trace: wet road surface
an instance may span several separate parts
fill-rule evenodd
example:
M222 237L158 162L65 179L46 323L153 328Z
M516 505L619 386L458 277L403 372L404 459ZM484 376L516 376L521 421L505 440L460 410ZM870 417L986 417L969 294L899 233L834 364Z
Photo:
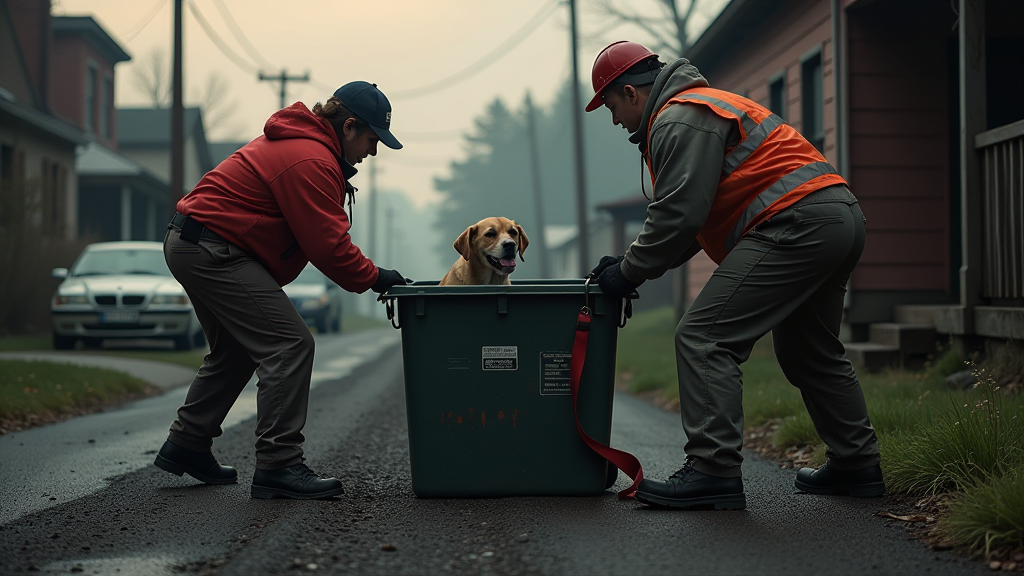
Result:
M149 415L152 441L125 440L143 432L115 433L104 440L131 454L133 464L120 473L110 461L104 463L114 474L90 478L90 488L63 495L61 485L71 472L55 479L22 467L17 482L60 497L43 507L7 513L6 495L0 532L0 574L80 572L84 574L440 574L681 574L982 574L988 571L949 552L935 552L908 538L903 529L874 516L885 501L813 496L794 491L793 472L751 457L743 464L748 507L745 511L661 511L615 498L615 491L628 485L624 476L603 496L570 498L420 499L412 493L400 347L394 339L348 364L349 372L339 379L324 380L312 391L306 433L307 464L320 473L343 479L347 494L331 501L251 500L247 493L254 467L252 416L242 418L214 443L217 457L239 469L238 485L206 486L158 470L150 464L176 408ZM682 463L682 431L677 417L624 394L616 394L612 444L638 455L649 477L666 477ZM77 451L99 460L110 459L85 437L69 434L52 446L60 463ZM0 438L0 459L7 465L11 435ZM341 359L318 340L318 358ZM50 459L49 449L40 444L34 457L40 464Z

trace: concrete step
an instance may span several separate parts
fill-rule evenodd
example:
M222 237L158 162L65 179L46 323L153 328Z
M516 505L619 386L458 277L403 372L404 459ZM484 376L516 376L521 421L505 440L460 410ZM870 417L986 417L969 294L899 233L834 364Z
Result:
M869 342L897 348L900 354L905 357L911 355L926 355L936 352L936 332L933 326L925 324L899 323L872 323L869 328Z
M899 366L901 360L900 351L898 347L869 342L857 342L853 343L845 343L846 353L847 358L855 365L869 372L875 372L890 368L895 368Z

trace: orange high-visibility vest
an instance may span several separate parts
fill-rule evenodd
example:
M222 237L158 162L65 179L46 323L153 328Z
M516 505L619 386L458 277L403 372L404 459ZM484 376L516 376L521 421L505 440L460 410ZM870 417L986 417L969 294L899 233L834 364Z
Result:
M741 135L739 143L726 151L719 185L707 219L697 237L697 241L712 260L720 264L748 230L816 190L846 182L816 149L778 116L751 100L728 92L709 88L694 88L682 92L671 99L651 118L648 128L648 144L645 156L653 184L655 179L650 153L650 130L656 117L670 105L681 103L703 105L721 117L737 121Z

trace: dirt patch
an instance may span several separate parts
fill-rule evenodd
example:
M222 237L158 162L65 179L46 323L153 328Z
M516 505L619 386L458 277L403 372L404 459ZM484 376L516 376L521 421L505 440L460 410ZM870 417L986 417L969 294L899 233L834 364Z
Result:
M32 414L9 416L0 416L0 435L44 425L52 424L76 417L104 411L122 406L127 403L157 395L163 392L159 387L147 386L140 391L128 392L104 400L90 399L84 400L82 404L60 411L48 411Z

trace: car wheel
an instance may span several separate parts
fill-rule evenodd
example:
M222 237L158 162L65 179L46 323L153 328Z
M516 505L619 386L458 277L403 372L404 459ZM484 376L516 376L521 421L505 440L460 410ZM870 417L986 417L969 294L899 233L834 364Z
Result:
M191 350L193 342L191 335L185 333L184 335L173 337L174 347L176 350L185 351Z
M331 326L331 331L335 333L341 333L341 313L340 310L332 321Z
M200 328L193 337L193 343L195 348L200 348L206 345L206 339L204 331Z
M326 334L328 331L328 321L326 313L324 313L316 318L315 323L316 328L318 333L322 334Z
M74 348L76 343L76 338L67 336L53 335L53 348L56 350L70 350Z
M83 339L83 346L87 348L101 348L103 340L97 337L89 337Z

